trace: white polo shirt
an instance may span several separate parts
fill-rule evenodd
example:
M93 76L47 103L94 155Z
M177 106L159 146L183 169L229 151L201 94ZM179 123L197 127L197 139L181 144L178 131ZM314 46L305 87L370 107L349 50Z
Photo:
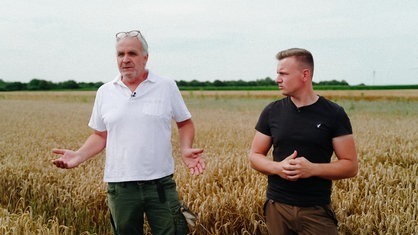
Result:
M138 86L133 97L131 91L121 80L120 74L114 80L103 85L98 89L91 117L88 125L98 131L107 131L106 156L104 182L119 182L157 179L174 173L174 162L172 156L171 133L171 120L178 122L184 121L192 117L186 106L179 90L174 80L158 76L149 71L148 78Z

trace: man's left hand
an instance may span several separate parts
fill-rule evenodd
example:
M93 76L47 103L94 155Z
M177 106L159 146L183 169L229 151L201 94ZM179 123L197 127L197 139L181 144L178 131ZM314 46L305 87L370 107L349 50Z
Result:
M193 148L189 148L187 149L183 149L181 152L182 157L183 161L189 169L191 174L194 175L198 175L203 174L203 173L205 169L205 165L203 159L201 155L202 154L204 150L203 149Z

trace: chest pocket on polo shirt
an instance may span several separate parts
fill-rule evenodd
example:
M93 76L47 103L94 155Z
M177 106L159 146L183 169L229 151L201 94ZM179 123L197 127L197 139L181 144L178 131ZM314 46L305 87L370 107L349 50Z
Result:
M144 114L155 116L161 116L163 113L164 109L164 105L162 100L146 100L148 101L144 101L143 110L142 110Z

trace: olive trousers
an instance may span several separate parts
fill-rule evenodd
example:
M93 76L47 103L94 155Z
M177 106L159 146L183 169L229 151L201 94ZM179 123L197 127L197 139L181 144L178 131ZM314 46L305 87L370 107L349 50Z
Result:
M188 233L188 225L183 215L180 210L181 206L179 200L175 182L171 175L157 180L108 183L108 205L110 210L113 233L116 235L131 235L144 233L144 213L151 228L151 233L155 235L164 234L164 235L171 234L182 235Z

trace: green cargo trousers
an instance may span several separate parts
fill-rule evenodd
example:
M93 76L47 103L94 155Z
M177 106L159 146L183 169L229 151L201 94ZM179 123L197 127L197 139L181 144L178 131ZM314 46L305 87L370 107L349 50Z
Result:
M108 203L111 214L111 222L114 235L124 235L143 234L144 218L145 214L151 229L152 234L156 235L163 234L184 235L188 233L188 225L183 215L180 210L181 206L179 200L175 182L171 175L157 180L145 181L122 182L114 183L108 183Z

